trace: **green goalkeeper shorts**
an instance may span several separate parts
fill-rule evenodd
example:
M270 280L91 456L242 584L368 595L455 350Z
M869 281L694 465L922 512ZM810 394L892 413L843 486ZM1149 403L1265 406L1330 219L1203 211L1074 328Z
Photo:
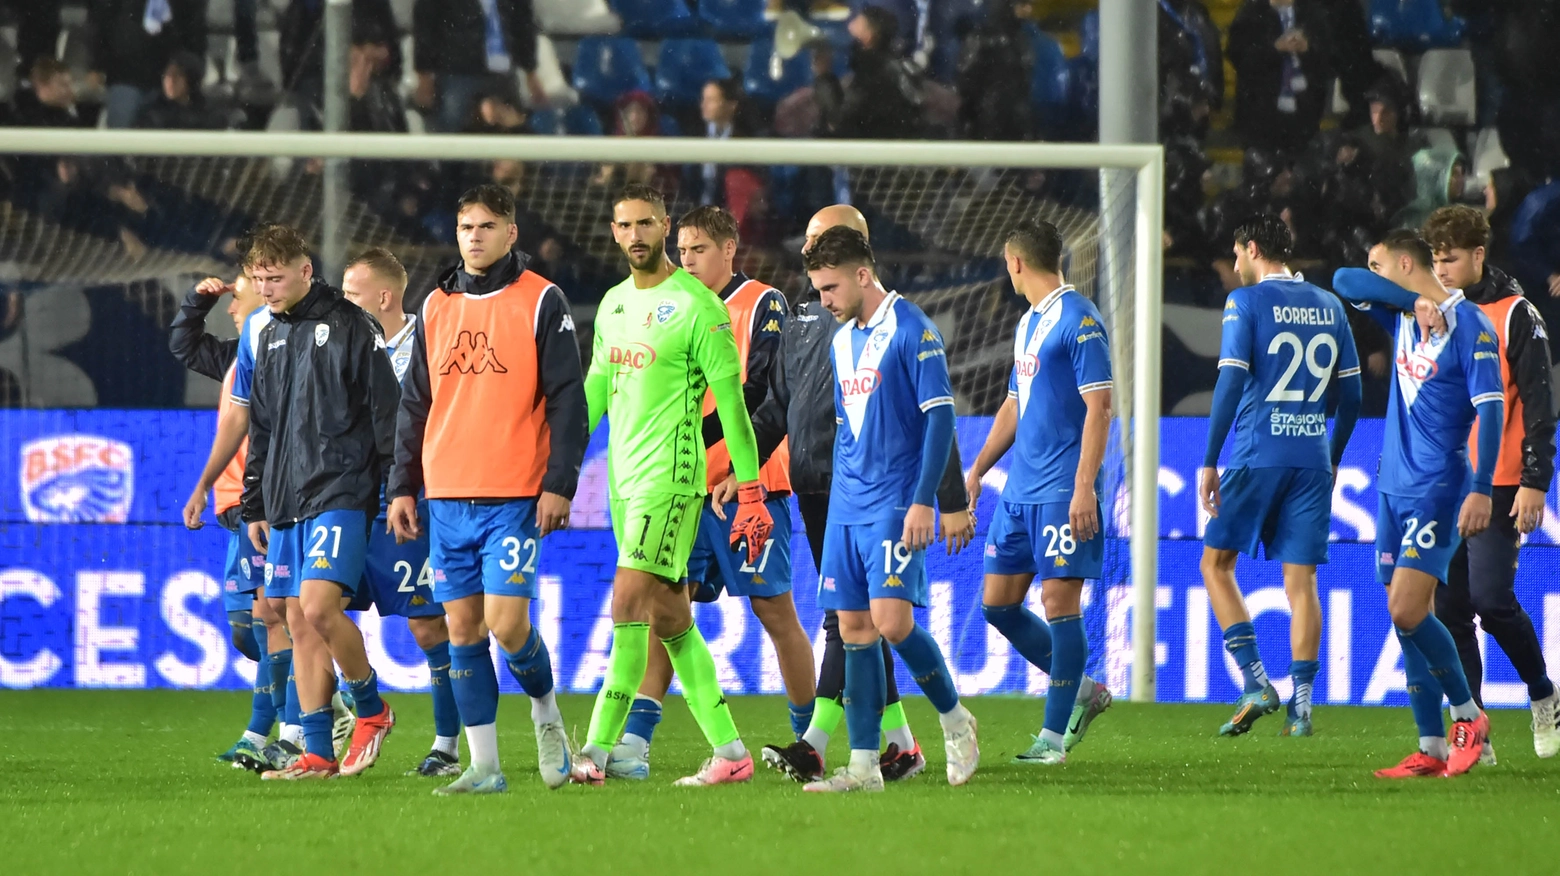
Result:
M644 493L635 496L611 499L610 509L615 539L618 546L617 566L650 573L669 582L678 582L686 577L686 570L698 529L700 513L705 496L662 493Z

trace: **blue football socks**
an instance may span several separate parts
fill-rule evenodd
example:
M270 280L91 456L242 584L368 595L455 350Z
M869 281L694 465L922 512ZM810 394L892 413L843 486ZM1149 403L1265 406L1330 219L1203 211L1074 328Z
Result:
M845 685L843 702L851 751L879 751L881 738L881 724L886 696L886 669L882 652L878 639L868 644L845 643Z
M328 705L320 709L302 714L299 721L303 729L306 752L330 761L336 761L332 737L333 715L331 707Z
M292 649L288 648L268 655L268 664L267 668L270 678L270 688L274 710L284 723L296 723L296 704L291 712L287 710L289 681L291 674Z
M1070 615L1050 620L1050 629L1055 648L1050 671L1050 689L1046 700L1043 729L1058 736L1053 742L1058 741L1067 729L1088 655L1088 645L1081 615Z
M795 738L799 740L810 724L814 711L814 701L809 701L804 707L788 703L790 721Z
M1432 612L1413 630L1397 629L1400 641L1411 642L1423 656L1430 674L1435 680L1451 705L1453 720L1470 720L1478 716L1479 711L1473 700L1455 643L1449 631Z
M554 683L549 651L538 630L532 625L528 638L517 652L511 653L500 646L500 652L511 673L526 694L533 698L542 698L554 689Z
M1312 710L1312 697L1315 678L1319 669L1318 660L1292 660L1290 672L1294 687L1287 713L1291 719L1304 718L1309 720Z
M451 658L449 641L445 641L423 650L430 673L430 687L433 703L433 713L436 736L450 738L458 735L460 727L460 717L449 677Z
M484 726L495 722L498 699L498 685L497 676L493 666L488 641L470 645L450 645L450 674L451 686L462 723L468 728Z
M911 673L919 687L940 714L950 713L958 706L959 700L943 655L935 640L924 628L916 625L905 639L895 646L895 650Z
M1023 602L1007 605L982 605L983 614L988 623L999 631L1032 666L1049 673L1053 658L1053 632L1047 623L1027 608Z
M656 729L662 718L662 704L654 699L642 696L635 696L625 726L625 735L633 735L643 740L647 747L652 740Z
M1250 621L1233 624L1224 631L1225 647L1233 657L1243 676L1245 694L1256 693L1264 689L1269 681L1259 655L1254 627Z
M273 686L271 672L271 662L265 648L268 641L263 623L255 622L252 626L259 629L255 639L259 654L258 665L252 689L252 705L248 731L263 737L268 736L277 716L277 711L273 698Z
M1431 672L1428 663L1411 637L1399 629L1395 629L1402 649L1406 686L1412 712L1421 741L1428 739L1444 739L1446 730L1441 709L1443 690ZM1444 752L1428 752L1444 759Z
M289 672L285 687L285 701L283 715L283 723L301 726L301 716L296 683L296 674L292 670L289 662Z
M357 716L365 718L372 718L382 714L385 707L380 697L377 682L377 673L370 669L370 673L366 678L357 680L347 679L346 684L356 706Z

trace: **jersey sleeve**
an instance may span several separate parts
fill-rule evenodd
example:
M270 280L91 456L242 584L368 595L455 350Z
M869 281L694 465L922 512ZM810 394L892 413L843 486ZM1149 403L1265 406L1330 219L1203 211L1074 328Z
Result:
M729 314L718 300L711 297L710 303L697 305L691 321L690 359L698 365L709 384L741 374L741 361L731 324Z
M947 365L946 353L941 335L928 319L912 323L906 334L904 347L905 355L909 357L908 369L914 381L916 400L921 410L926 411L942 405L954 405L954 400ZM915 336L908 336L913 329Z
M1501 370L1499 349L1494 338L1495 334L1487 319L1470 304L1464 312L1476 315L1478 319L1472 321L1466 336L1464 367L1470 401L1476 407L1487 402L1504 400L1504 388Z
M1253 343L1256 327L1248 296L1240 289L1230 294L1223 311L1220 349L1219 368L1234 367L1247 371L1251 370Z
M1109 346L1100 315L1093 307L1086 307L1073 330L1070 351L1072 364L1079 393L1084 394L1111 389L1113 385Z
M252 317L246 320L238 338L238 344L234 368L234 376L230 393L231 401L238 405L248 407L252 390L255 361L254 345L255 341L255 334L251 332Z
M1334 307L1339 326L1338 335L1339 347L1335 378L1340 380L1361 375L1361 365L1352 329L1347 317L1347 312L1340 301Z

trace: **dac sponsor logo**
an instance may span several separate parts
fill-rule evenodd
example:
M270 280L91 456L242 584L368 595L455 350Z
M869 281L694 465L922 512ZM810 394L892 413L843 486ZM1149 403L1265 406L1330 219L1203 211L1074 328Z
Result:
M1038 372L1038 357L1033 354L1026 354L1015 359L1015 368L1016 374L1019 380L1029 380L1035 377Z
M857 398L868 396L876 390L881 382L881 373L874 369L864 369L856 371L855 375L841 379L841 388L843 396L847 402Z
M1418 352L1399 351L1396 360L1397 370L1399 374L1417 382L1427 381L1435 376L1438 371L1438 366L1435 360Z
M89 434L73 434L38 439L24 444L21 449L21 490L26 519L33 523L123 523L127 521L133 496L133 451L127 443Z
M617 366L620 373L646 368L656 360L657 355L653 347L639 342L631 342L622 347L612 346L609 351L609 362L613 365Z

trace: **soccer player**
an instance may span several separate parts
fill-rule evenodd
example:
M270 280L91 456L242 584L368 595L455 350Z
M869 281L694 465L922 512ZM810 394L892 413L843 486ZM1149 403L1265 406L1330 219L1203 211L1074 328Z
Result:
M238 516L245 451L243 441L247 428L247 411L232 404L230 397L239 339L221 340L205 331L205 319L223 294L232 295L227 311L240 335L249 316L264 305L250 278L242 273L230 285L217 278L204 279L187 294L170 328L170 349L186 368L221 382L217 430L205 468L184 509L184 524L191 530L200 530L209 492L215 491L217 519L230 534L225 563L223 597L234 647L257 664L249 726L238 741L217 760L240 767L245 759L259 759L273 723L285 710L286 679L290 669L290 646L284 626L263 593L263 554L251 544ZM273 666L280 666L279 679L273 672ZM272 653L283 658L273 664Z
M729 547L736 483L713 398L706 394L702 432L707 451L707 484L712 500L702 510L687 572L692 599L711 603L723 592L746 599L774 645L781 675L790 703L789 713L793 731L799 736L813 717L815 692L811 643L798 618L792 598L788 458L783 429L766 445L760 441L760 477L767 494L766 502L775 526L756 563L743 562ZM677 243L682 268L719 296L727 309L742 362L741 376L748 411L757 413L769 390L772 369L777 367L781 334L787 310L781 292L734 269L739 234L735 218L719 206L701 206L684 215L678 224ZM663 647L652 645L646 675L633 704L622 741L613 750L605 771L609 778L647 778L649 748L672 677L672 666Z
M1334 274L1334 287L1340 296L1368 310L1395 337L1396 363L1379 479L1376 552L1378 577L1388 588L1388 609L1402 649L1408 693L1419 734L1419 749L1394 767L1376 771L1381 779L1464 774L1478 762L1490 723L1473 699L1452 636L1432 611L1437 584L1445 579L1460 540L1477 535L1490 525L1492 485L1503 427L1503 396L1495 331L1486 316L1459 292L1448 293L1433 274L1431 248L1414 230L1392 231L1369 251L1369 270L1342 268ZM1477 469L1470 471L1465 438L1477 417ZM1447 736L1440 709L1443 692L1450 702L1454 725Z
M785 436L790 450L790 477L816 569L821 569L829 505L833 454L837 428L833 407L835 383L831 359L832 339L838 327L813 290L807 299L798 302L783 329L781 367L774 371L770 395L753 419L761 448L769 443L772 429ZM845 714L841 700L845 677L845 655L836 612L826 609L823 622L825 640L812 719L799 738L786 745L764 745L762 760L801 783L824 778L828 742ZM925 758L912 733L900 699L892 667L892 650L886 641L881 646L885 663L886 701L880 728L888 743L879 763L885 781L895 781L919 774L925 768ZM962 464L955 438L936 498L941 514L941 534L950 555L960 552L974 535L974 517L965 492ZM803 253L829 228L845 225L870 238L865 217L852 205L836 203L817 212L806 226Z
M499 759L496 730L498 682L489 647L490 629L510 671L531 700L540 775L548 788L559 788L570 776L571 755L556 697L549 649L530 620L530 603L536 598L540 540L566 526L588 437L582 375L572 316L559 288L527 267L531 257L514 248L518 234L513 194L498 185L480 185L464 193L455 206L461 263L448 269L422 303L397 426L396 459L390 485L390 521L401 541L421 535L415 496L425 490L435 594L447 613L451 638L451 682L470 751L471 765L441 795L500 793L508 789Z
M982 476L1011 449L1016 447L1000 505L987 537L983 615L1031 664L1052 676L1041 732L1014 763L1062 764L1096 717L1111 705L1111 692L1084 674L1088 651L1081 604L1084 579L1099 579L1103 561L1103 535L1099 511L1100 473L1109 432L1113 383L1108 341L1096 306L1065 282L1060 269L1064 243L1054 223L1026 219L1007 233L1003 254L1011 283L1031 306L1016 327L1009 394L965 483L973 504L979 499ZM1047 619L1041 621L1023 602L1038 575Z
M443 610L432 595L428 540L425 533L403 544L397 542L389 526L387 510L382 506L370 532L364 584L349 609L366 610L372 603L382 617L397 616L406 618L408 628L425 657L429 668L436 739L428 755L406 775L433 776L456 776L460 774L458 751L459 716L449 680L451 642ZM343 275L342 289L345 297L377 319L387 340L386 349L398 381L403 380L411 362L417 321L402 308L408 274L397 258L384 248L370 248L349 263ZM426 519L426 506L419 512Z
M344 615L343 604L361 588L370 523L379 503L379 485L393 443L397 385L378 323L327 283L315 278L305 241L296 229L272 224L253 232L244 265L259 287L273 318L256 335L253 384L245 396L235 379L233 402L249 407L250 433L241 504L253 543L266 549L268 595L286 600L287 626L293 638L300 717L305 737L305 754L289 767L262 772L262 779L315 779L358 774L376 763L382 741L395 725L394 711L381 698L359 629ZM338 765L331 737L331 698L336 685L332 662L340 666L358 709L350 750Z
M1548 674L1544 656L1531 619L1515 596L1514 583L1522 536L1536 530L1545 516L1545 497L1554 472L1555 436L1547 326L1515 280L1485 260L1491 230L1482 211L1456 204L1433 211L1426 223L1424 233L1434 252L1436 276L1448 289L1459 289L1490 318L1499 350L1505 402L1505 424L1493 482L1491 527L1461 543L1451 562L1445 587L1437 590L1436 614L1452 633L1475 702L1482 708L1481 687L1484 669L1474 620L1498 642L1529 690L1535 751L1543 759L1560 752L1560 699ZM1487 741L1481 763L1494 764L1493 742Z
M1243 675L1244 689L1232 718L1219 728L1222 736L1246 734L1258 718L1278 710L1281 701L1260 660L1253 624L1234 576L1237 557L1242 552L1255 558L1259 545L1265 545L1267 559L1282 563L1285 590L1291 609L1291 676L1294 687L1282 736L1311 736L1311 695L1317 670L1321 625L1315 566L1328 562L1333 477L1358 417L1362 391L1358 355L1344 307L1337 297L1308 283L1287 268L1293 241L1287 225L1275 214L1261 214L1235 229L1235 266L1244 286L1229 295L1224 311L1219 369L1198 495L1210 519L1205 532L1202 575L1227 648ZM1232 424L1236 433L1234 450L1222 478L1215 466ZM1335 426L1329 440L1326 424L1329 408L1336 404Z
M837 611L846 654L845 714L851 747L850 763L831 777L807 784L804 789L817 792L880 791L883 787L879 750L886 670L879 640L886 639L895 649L942 718L949 784L962 786L978 768L977 721L960 702L941 650L928 632L916 624L911 609L926 604L925 550L934 539L933 497L947 463L955 427L952 390L941 335L920 308L880 285L870 244L858 231L838 226L823 232L804 256L804 264L823 304L843 327L835 335L831 356L837 379L835 469L823 559L820 606Z
M750 781L754 762L740 738L717 680L714 660L693 619L684 581L706 489L706 455L702 432L702 399L711 391L738 486L738 507L731 529L732 545L745 543L747 563L758 563L773 526L760 481L757 448L743 396L742 364L725 305L698 280L669 261L664 246L671 227L662 195L650 186L630 184L614 199L611 231L630 264L630 277L607 292L599 306L590 368L585 381L592 431L604 414L611 420L608 450L611 515L619 554L612 589L613 637L609 668L595 704L586 745L576 760L573 781L601 785L610 751L622 735L635 693L645 678L651 632L664 644L697 724L714 750L696 774L676 780L683 787Z

